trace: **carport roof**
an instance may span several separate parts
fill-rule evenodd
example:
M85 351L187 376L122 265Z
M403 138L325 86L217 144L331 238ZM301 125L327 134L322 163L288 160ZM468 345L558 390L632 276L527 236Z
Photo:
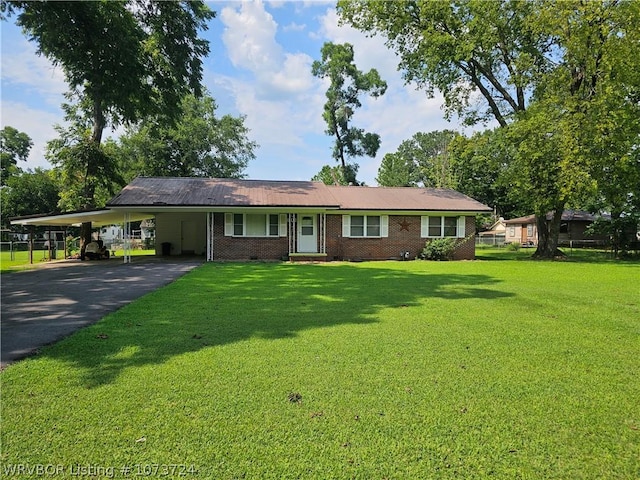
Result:
M55 214L25 216L12 219L11 224L15 225L34 226L76 226L86 222L91 222L95 226L100 226L124 223L125 212L108 209L99 209ZM137 221L147 219L154 216L148 213L129 212L129 221Z

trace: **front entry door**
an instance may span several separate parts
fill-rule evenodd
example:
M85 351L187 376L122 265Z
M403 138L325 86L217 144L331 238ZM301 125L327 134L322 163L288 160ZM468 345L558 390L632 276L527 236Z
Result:
M317 245L316 222L316 215L300 215L298 223L298 253L317 253Z

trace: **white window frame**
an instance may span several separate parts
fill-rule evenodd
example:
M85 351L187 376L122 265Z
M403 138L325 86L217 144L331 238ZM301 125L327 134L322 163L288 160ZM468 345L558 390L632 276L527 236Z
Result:
M249 215L262 215L265 219L265 235L247 235L247 213L224 213L225 216L225 222L224 235L226 236L242 238L272 238L287 237L287 214L262 213L249 213ZM271 216L275 216L274 215L278 217L278 231L277 235L271 234ZM235 216L242 216L242 234L238 234L235 232L236 226L240 226L240 222L236 223L237 217Z
M440 215L432 215L428 216L421 216L421 238L465 238L466 217L464 216ZM456 218L456 234L453 236L449 235L445 235L445 218ZM440 231L438 235L430 235L429 230L429 218L440 218Z
M388 237L388 215L370 215L362 214L360 215L343 215L342 229L343 237L348 238L384 238ZM363 228L363 235L351 235L351 216L360 217L364 217ZM374 217L379 218L379 235L368 235L368 217Z

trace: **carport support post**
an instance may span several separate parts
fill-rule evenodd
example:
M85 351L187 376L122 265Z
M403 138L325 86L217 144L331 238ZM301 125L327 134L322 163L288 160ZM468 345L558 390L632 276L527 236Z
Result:
M213 261L213 243L214 235L213 231L214 225L214 213L210 211L207 215L207 261Z
M34 227L32 226L30 227L29 236L29 254L30 264L33 264L33 245Z
M130 213L125 213L124 216L123 249L124 263L131 263L130 239L131 227L130 217Z

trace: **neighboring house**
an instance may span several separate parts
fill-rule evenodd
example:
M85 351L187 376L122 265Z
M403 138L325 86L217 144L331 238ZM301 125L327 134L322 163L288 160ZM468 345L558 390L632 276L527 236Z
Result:
M270 181L198 178L152 178L138 177L108 203L107 208L141 216L146 213L155 218L157 253L205 255L208 260L279 259L354 260L399 258L402 252L409 252L410 259L418 256L429 239L446 237L458 240L455 259L473 259L475 254L475 215L480 212L489 212L490 208L460 193L447 189L330 186L319 182L297 181Z
M589 235L586 231L589 226L596 220L596 216L584 211L565 210L562 215L560 227L559 245L569 246L596 245L605 245L607 241L607 237L603 235ZM536 215L531 215L504 221L506 228L505 243L517 242L526 245L536 246L538 241L537 234ZM551 218L549 213L547 218Z
M95 240L101 239L107 243L111 243L122 242L124 237L125 232L121 225L108 225L102 227L98 232L94 233ZM152 239L155 237L155 227L152 220L143 220L140 224L140 230L131 230L131 237L135 239L143 240Z
M505 243L506 233L507 227L505 221L503 217L499 217L499 218L488 230L484 231L478 233L478 242L476 242L480 244L495 245L501 245Z

